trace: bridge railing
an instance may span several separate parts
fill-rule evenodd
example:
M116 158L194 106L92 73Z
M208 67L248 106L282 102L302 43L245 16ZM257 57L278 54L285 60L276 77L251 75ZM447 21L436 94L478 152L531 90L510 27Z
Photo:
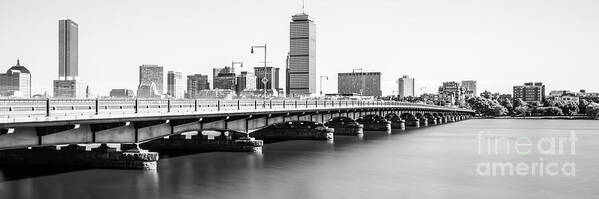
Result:
M285 110L309 108L361 107L376 106L393 106L422 107L452 109L445 107L401 102L389 101L326 100L297 100L293 99L277 100L255 100L251 99L231 100L182 99L173 100L169 99L0 99L0 123L4 123L28 121L40 121L56 119L68 119L97 118L131 116L148 115L156 115L198 113L204 113L224 111L277 110Z

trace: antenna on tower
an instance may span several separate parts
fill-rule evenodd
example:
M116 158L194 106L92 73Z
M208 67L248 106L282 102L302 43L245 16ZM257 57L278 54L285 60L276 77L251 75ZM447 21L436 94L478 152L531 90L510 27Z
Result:
M305 14L306 13L305 10L305 0L302 0L302 13Z

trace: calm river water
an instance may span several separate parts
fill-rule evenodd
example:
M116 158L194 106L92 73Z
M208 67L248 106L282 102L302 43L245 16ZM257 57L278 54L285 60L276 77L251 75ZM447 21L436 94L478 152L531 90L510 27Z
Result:
M0 198L211 198L438 198L599 198L599 121L535 120L469 120L461 122L402 131L394 131L390 134L383 132L365 132L364 137L348 137L336 136L334 141L292 141L268 144L263 149L263 154L216 152L164 157L158 163L158 170L153 172L133 170L110 170L100 169L52 171L36 169L0 169ZM492 174L493 163L509 164L518 169L517 173ZM545 175L540 176L539 170L543 170ZM557 154L549 154L553 150Z

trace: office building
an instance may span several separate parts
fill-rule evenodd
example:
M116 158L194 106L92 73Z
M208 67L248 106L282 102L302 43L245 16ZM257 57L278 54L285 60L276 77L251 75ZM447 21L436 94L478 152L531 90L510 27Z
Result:
M237 93L239 93L243 91L254 91L258 90L256 88L256 77L253 73L249 73L246 71L242 71L240 75L237 78Z
M137 96L140 98L159 98L163 93L164 78L163 73L163 67L156 65L143 65L139 67L139 84L137 92Z
M4 97L31 98L31 75L29 70L25 66L21 66L19 60L17 59L16 65L8 69L6 73L0 73L0 96Z
M59 80L74 80L78 79L78 24L73 21L69 19L59 20Z
M86 93L87 88L86 84L78 81L78 24L68 18L64 20L59 20L59 49L58 62L59 68L58 73L58 80L53 81L54 98L84 98L88 95Z
M279 68L275 67L254 67L254 73L256 77L255 84L257 90L262 90L265 88L265 84L261 80L265 78L269 81L266 84L266 89L269 90L275 89L276 91L280 90L279 83Z
M222 68L214 68L213 71L213 89L229 89L235 91L236 89L237 82L237 78L232 67L226 67Z
M225 74L232 73L234 74L235 72L233 67L230 67L226 66L222 68L213 68L213 82L219 74L223 73Z
M133 90L129 89L111 89L109 96L112 98L131 98L135 97L135 94Z
M409 77L408 75L405 75L398 79L398 95L400 98L409 97L414 97L415 95L415 82L414 78Z
M287 94L290 96L303 96L317 93L316 92L316 41L316 26L313 20L305 12L292 16L292 20L290 23L290 48L287 72ZM256 74L259 79L260 77Z
M54 98L84 98L88 97L89 91L88 86L83 82L79 80L54 80L53 83L53 88Z
M459 82L451 81L447 82L443 82L441 87L440 85L438 90L439 98L440 101L444 101L444 104L448 104L455 105L458 103L463 103L465 102L464 89L460 84Z
M184 97L185 89L185 84L183 81L181 72L169 71L167 73L167 95L174 98L182 98Z
M542 102L545 98L545 85L541 82L527 82L522 85L513 86L513 98L516 99L521 99L526 102Z
M191 75L187 76L187 90L186 97L191 99L198 98L198 97L201 92L202 91L211 89L210 88L210 84L208 79L208 75L194 74L195 75Z
M381 85L381 72L353 72L351 73L338 73L338 93L342 95L354 94L358 94L364 96L382 96Z
M477 96L477 81L473 80L465 80L461 82L461 85L464 89L464 94L466 98L468 98L472 97Z

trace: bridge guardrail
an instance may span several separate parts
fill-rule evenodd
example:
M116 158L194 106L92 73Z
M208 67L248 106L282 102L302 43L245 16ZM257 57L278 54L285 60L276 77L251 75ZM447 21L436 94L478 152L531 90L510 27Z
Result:
M0 99L0 123L4 123L34 121L43 121L73 118L107 118L127 116L158 115L171 115L193 113L204 113L224 111L274 110L287 110L307 108L325 108L344 107L399 106L430 108L460 111L465 111L461 109L429 105L391 101L369 101L347 100L297 100L293 99L279 100L255 100L251 99L231 100L180 99L175 100L169 99Z

